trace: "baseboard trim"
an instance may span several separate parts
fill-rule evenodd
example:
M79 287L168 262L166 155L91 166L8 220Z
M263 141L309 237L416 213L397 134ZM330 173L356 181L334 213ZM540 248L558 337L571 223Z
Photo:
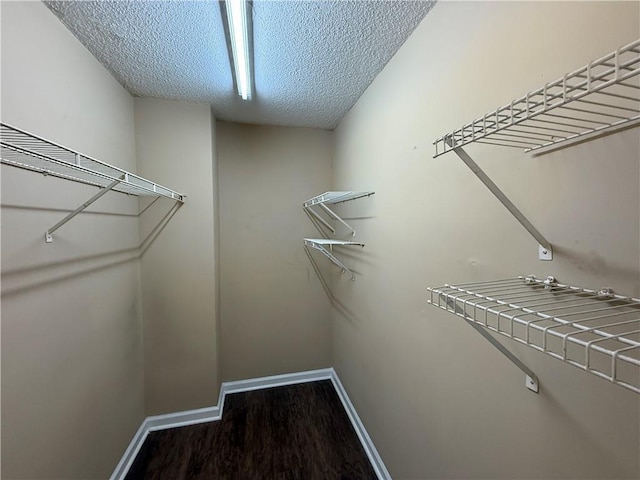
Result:
M339 396L361 443L379 479L387 480L391 480L391 476L377 450L364 425L359 417L355 408L347 394L345 389L333 368L331 368L332 374L332 382Z
M146 419L145 419L137 431L116 467L109 480L124 480L127 473L138 453L146 438L149 433L147 426Z
M336 373L333 368L323 369L228 382L222 383L217 406L160 415L147 417L143 422L131 441L122 458L111 475L110 480L124 480L135 458L149 433L154 431L208 422L218 420L222 417L224 405L225 395L229 394L323 380L331 380L364 449L379 479L383 480L392 479L368 434Z

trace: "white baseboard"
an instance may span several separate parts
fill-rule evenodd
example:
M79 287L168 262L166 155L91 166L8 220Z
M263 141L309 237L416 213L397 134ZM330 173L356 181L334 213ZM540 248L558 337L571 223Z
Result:
M217 406L147 417L143 422L133 438L109 480L124 480L129 469L149 433L155 431L219 420L222 417L225 397L229 394L323 380L331 380L361 443L379 479L392 479L358 415L336 373L333 368L316 370L222 383Z
M137 455L149 432L146 423L146 418L137 431L116 467L111 475L110 480L124 480L128 471Z
M332 375L332 382L337 393L346 411L360 441L379 479L390 480L391 476L383 462L375 446L358 415L334 369L331 367Z

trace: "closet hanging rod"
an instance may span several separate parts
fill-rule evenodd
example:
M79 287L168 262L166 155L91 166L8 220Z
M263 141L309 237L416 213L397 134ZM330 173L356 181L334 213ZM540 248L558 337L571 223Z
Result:
M593 290L561 284L552 277L542 280L532 276L523 276L515 279L448 285L428 289L430 296L428 303L455 314L488 330L502 335L640 394L640 299L613 294L610 289Z
M469 123L434 140L436 157L460 147L485 139L490 140L501 132L524 126L529 127L536 123L562 126L556 131L563 134L533 144L525 143L517 145L528 152L584 139L640 124L640 85L636 83L640 74L640 43L639 39L553 81ZM575 105L580 101L599 108L580 108ZM502 146L514 146L503 142L492 142Z

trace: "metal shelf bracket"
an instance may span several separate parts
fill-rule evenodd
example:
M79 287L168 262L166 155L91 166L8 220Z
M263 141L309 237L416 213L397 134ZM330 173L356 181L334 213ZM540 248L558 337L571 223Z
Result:
M497 340L487 331L475 322L472 317L467 316L463 309L451 298L447 298L446 302L449 308L457 314L465 319L470 326L474 328L477 332L497 349L501 353L519 368L525 375L525 385L527 388L535 393L539 393L539 384L538 379L534 372L530 369L519 359L514 355Z
M304 246L313 248L319 251L333 263L341 269L343 274L347 272L351 275L351 280L355 282L355 273L343 264L338 258L333 255L333 245L340 245L344 246L348 245L352 245L364 247L364 243L358 242L323 239L317 239L303 238Z
M452 149L458 156L494 195L516 219L539 243L539 260L549 261L553 259L552 245L528 219L524 215L480 167L468 154L462 147L457 147ZM450 138L447 143L451 142Z
M92 204L115 187L122 181L126 181L127 176L125 173L119 180L115 180L107 186L100 189L100 191L76 209L45 232L45 243L52 243L53 239L52 234L57 230Z
M335 235L336 231L313 207L319 206L330 218L337 221L347 228L351 233L352 237L356 235L355 229L326 205L341 203L372 195L376 192L368 191L335 191L333 192L326 192L310 199L303 203L304 210L308 212L325 227Z

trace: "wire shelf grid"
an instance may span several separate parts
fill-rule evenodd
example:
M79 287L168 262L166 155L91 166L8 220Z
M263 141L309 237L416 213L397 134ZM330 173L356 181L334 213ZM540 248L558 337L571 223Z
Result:
M184 202L186 196L170 189L119 168L97 160L11 126L0 123L1 162L4 164L103 188L108 186L115 181L119 181L112 189L119 192L139 196L162 196L171 198L180 202Z
M304 202L303 207L308 208L314 205L323 204L336 204L369 196L374 194L376 192L370 191L329 191L316 196Z
M640 124L640 43L639 39L554 81L515 100L435 140L435 158L454 149L475 142L524 149L525 153L571 141L584 139Z
M333 246L346 246L350 245L357 246L364 246L364 243L360 242L335 239L317 238L315 239L307 238L302 239L307 243L311 243L319 245L332 247Z
M615 295L609 288L597 291L561 284L549 276L545 281L530 275L511 279L428 288L430 294L429 303L511 339L640 394L640 299Z

